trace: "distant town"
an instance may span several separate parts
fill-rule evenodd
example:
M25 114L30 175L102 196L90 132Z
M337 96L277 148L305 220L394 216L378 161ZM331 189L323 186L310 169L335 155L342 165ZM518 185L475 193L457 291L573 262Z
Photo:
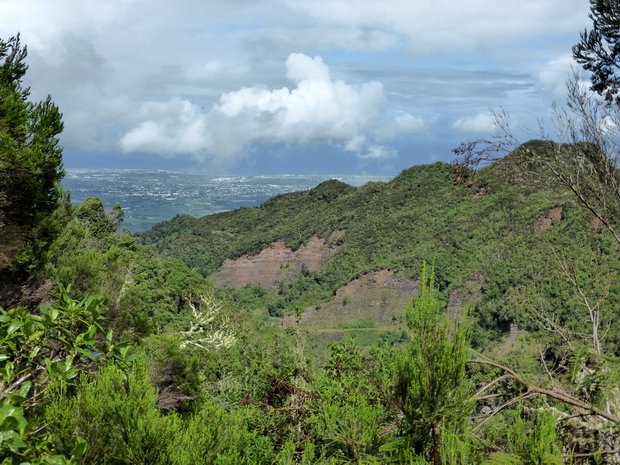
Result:
M234 209L244 206L252 207L257 206L270 198L279 194L310 189L329 179L337 179L350 185L359 186L368 182L387 181L392 177L386 176L341 175L274 175L252 176L211 176L154 170L91 170L73 169L68 171L62 182L63 187L71 192L72 203L78 203L89 197L99 197L107 209L120 202L126 216L123 225L132 232L143 231L178 214L186 214L197 217Z

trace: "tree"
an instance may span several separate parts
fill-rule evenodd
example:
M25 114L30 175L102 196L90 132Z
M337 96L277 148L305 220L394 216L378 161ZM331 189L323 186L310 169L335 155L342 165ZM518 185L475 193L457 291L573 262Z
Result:
M469 330L463 322L455 321L452 325L442 313L442 306L437 294L432 270L429 274L425 263L419 286L419 296L415 298L411 307L407 311L407 321L411 335L411 341L397 361L395 367L394 400L405 420L407 437L416 455L423 455L435 465L440 463L440 458L443 434L455 432L462 436L464 432L464 422L473 409L472 397L472 387L465 375L466 362L469 354Z
M127 342L114 343L112 330L105 331L103 327L106 322L103 316L105 309L102 296L88 296L78 302L69 297L69 288L60 287L56 296L57 304L42 306L37 315L23 306L7 310L0 309L0 457L12 457L1 463L69 463L58 456L50 457L50 462L43 459L54 453L46 439L47 431L41 423L40 415L52 396L51 391L61 389L65 392L77 388L80 374L89 374L103 363L116 364L126 370L135 358ZM76 457L84 452L85 442L73 435L68 455Z
M63 130L62 115L49 96L41 102L33 103L27 100L31 89L22 86L22 79L27 70L25 62L27 48L21 46L19 35L5 41L0 38L0 238L0 246L8 257L7 262L31 268L42 263L42 253L58 231L51 219L52 214L58 206L63 193L58 183L65 174L62 165L62 150L56 136Z
M455 152L457 156L455 173L462 179L475 175L475 168L486 162L496 162L495 169L513 182L527 186L533 184L565 186L580 204L591 213L596 221L605 226L620 245L620 100L608 97L620 90L611 88L612 94L599 95L596 88L589 89L583 85L584 75L575 71L567 83L568 98L566 107L553 105L555 133L551 136L540 124L539 139L522 144L513 133L508 114L503 110L493 114L497 132L491 138L462 144ZM549 379L549 388L539 387L510 368L488 360L477 359L467 362L501 370L503 374L482 387L475 396L479 401L503 397L508 398L474 429L480 428L488 418L525 400L539 397L561 402L572 413L561 415L562 420L595 414L596 419L579 427L592 437L604 438L606 445L599 445L598 454L618 454L617 428L620 423L618 404L620 361L606 353L602 345L601 308L609 293L609 284L617 277L606 270L599 270L592 264L579 273L574 259L563 258L554 250L558 263L557 270L550 270L551 274L566 282L579 302L582 313L575 315L580 324L576 327L557 320L553 309L549 313L537 306L526 305L543 329L559 337L569 373L558 373L548 367L541 352L541 361ZM506 383L511 388L489 394ZM585 452L574 456L591 457L593 453ZM617 2L596 2L611 7Z
M581 35L581 41L573 47L573 56L575 60L591 73L592 90L603 96L607 102L620 103L620 78L617 74L620 69L620 2L616 0L590 0L591 6L590 17L593 21L593 29L584 31Z
M116 231L122 223L124 216L124 212L118 203L113 206L111 210L105 211L102 201L97 197L89 197L81 202L75 213L76 218L80 220L96 237L103 237Z

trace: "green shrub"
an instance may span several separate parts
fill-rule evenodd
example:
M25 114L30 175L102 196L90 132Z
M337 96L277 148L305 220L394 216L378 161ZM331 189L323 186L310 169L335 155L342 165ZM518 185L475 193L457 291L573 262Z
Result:
M59 390L55 399L47 409L45 413L48 428L52 436L53 444L60 453L68 454L73 444L73 438L79 436L87 441L88 446L81 463L93 464L141 464L150 465L171 463L169 449L179 435L181 428L180 418L174 415L162 416L156 408L157 396L155 389L151 386L148 372L144 363L136 363L131 371L126 372L114 365L109 365L102 368L91 381L85 374L81 379L82 388L76 396L67 398L64 391Z

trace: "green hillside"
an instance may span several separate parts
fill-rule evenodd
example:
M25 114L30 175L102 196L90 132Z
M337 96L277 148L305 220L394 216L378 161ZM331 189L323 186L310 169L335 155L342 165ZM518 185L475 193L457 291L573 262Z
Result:
M529 312L514 303L528 291L528 284L555 274L560 256L575 259L603 255L609 268L617 271L616 242L591 224L592 216L577 205L571 193L557 186L536 184L520 185L510 183L499 166L493 165L479 171L471 183L455 185L451 166L443 163L408 168L388 183L371 183L355 188L334 180L326 182L311 190L274 197L257 208L245 208L195 219L187 216L179 216L136 236L142 244L153 244L163 256L178 258L207 278L226 260L247 254L255 255L275 241L282 240L294 251L315 234L327 240L335 229L347 231L337 241L338 249L317 271L299 274L289 282L281 283L269 296L262 299L272 316L291 313L296 306L306 307L330 300L338 289L357 277L372 270L389 269L404 277L417 278L422 261L434 263L437 281L445 297L454 292L471 305L476 324L474 343L482 345L506 332L513 321L521 328L533 329ZM574 305L558 294L547 296L549 304L564 308ZM232 292L241 303L240 291Z

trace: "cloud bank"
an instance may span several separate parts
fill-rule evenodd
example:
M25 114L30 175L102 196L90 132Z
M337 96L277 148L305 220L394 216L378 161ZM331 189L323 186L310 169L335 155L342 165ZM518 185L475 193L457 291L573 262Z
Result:
M246 87L222 95L218 103L205 113L198 106L186 100L173 99L167 102L148 102L142 105L138 117L143 120L122 137L120 143L124 152L146 152L169 156L188 154L197 159L231 160L242 156L245 147L253 142L284 143L306 143L317 142L340 143L363 159L394 158L396 152L367 141L367 134L380 116L386 102L382 83L375 81L354 85L331 78L329 69L318 55L313 58L300 53L291 53L286 60L286 77L296 85L292 90L286 87L270 90L261 86ZM403 113L394 118L391 124L382 129L382 137L391 137L399 133L417 131L424 124L421 119Z
M480 135L491 129L481 110L504 108L525 125L536 126L536 119L547 114L552 101L564 102L566 79L571 62L571 48L584 28L592 26L585 0L437 0L433 2L390 0L315 0L307 3L294 0L176 0L0 0L0 37L7 38L19 32L29 51L25 84L31 86L33 101L51 94L65 116L65 131L61 136L68 167L94 166L115 167L105 154L113 154L115 160L134 160L144 168L183 167L211 169L210 161L235 164L221 167L221 171L266 168L276 162L290 170L327 170L335 164L340 172L363 169L403 169L413 164L452 158L450 149L472 134Z

